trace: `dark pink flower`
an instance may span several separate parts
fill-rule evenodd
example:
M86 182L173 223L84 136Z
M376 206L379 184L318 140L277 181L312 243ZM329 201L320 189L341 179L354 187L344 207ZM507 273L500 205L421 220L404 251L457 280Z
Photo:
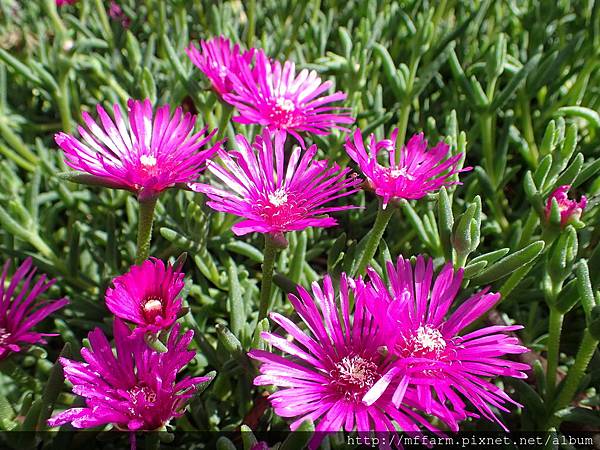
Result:
M555 199L559 208L561 219L561 223L563 226L571 222L579 220L587 204L587 200L585 196L581 196L579 201L572 200L568 198L568 192L572 186L568 185L562 185L555 189L549 197L548 197L545 209L546 220L549 220L551 214L553 199Z
M249 66L252 60L254 49L241 52L238 43L232 47L231 42L223 36L219 36L206 41L200 41L201 50L192 44L186 49L187 54L195 65L201 70L210 81L215 92L221 96L231 92L233 88L232 80L229 75L232 73L238 73L242 66Z
M333 83L329 81L322 82L315 71L304 69L297 74L294 62L286 61L283 65L278 61L271 62L262 50L257 50L255 54L255 64L253 68L248 64L240 65L239 70L230 74L233 85L233 92L224 95L224 100L237 108L240 114L232 119L243 124L256 124L267 127L271 130L283 130L293 135L303 144L303 140L298 133L307 132L319 135L329 134L332 128L345 129L343 125L354 123L347 109L330 105L335 102L345 100L346 94L342 92L324 95L329 90Z
M216 131L215 129L206 136L207 128L192 134L197 117L187 113L183 114L179 106L171 118L169 105L159 107L154 115L150 100L140 101L129 100L128 123L124 121L119 104L114 104L114 122L99 104L97 109L101 125L95 122L89 114L83 111L82 115L89 131L82 127L78 128L82 141L62 132L55 135L55 140L65 153L67 165L76 170L93 175L112 187L130 190L143 199L154 196L178 183L185 183L195 180L203 169L205 162L220 148L220 142L207 149L200 151L202 147L206 146Z
M17 269L7 285L8 269L10 265L10 259L5 263L0 280L0 359L5 359L11 352L19 352L33 344L46 343L44 336L56 336L56 334L47 334L34 331L33 327L57 310L64 307L69 302L66 298L38 302L37 297L44 293L55 283L54 279L46 282L46 276L42 275L34 284L33 280L36 270L32 265L32 258L27 258Z
M56 6L61 7L65 5L70 5L74 4L79 0L55 0L56 4Z
M151 258L140 265L131 267L127 273L112 280L112 286L107 289L105 297L107 307L115 316L135 324L137 332L156 332L170 327L177 319L177 315L181 308L182 299L179 295L184 286L184 274L169 264L165 265L161 260Z
M314 159L318 148L314 145L303 151L297 146L292 152L287 164L284 149L286 135L282 132L276 132L273 140L270 131L264 130L263 134L257 136L252 147L242 135L237 136L237 151L226 152L221 150L217 153L222 162L222 166L210 161L207 169L222 181L226 187L219 188L206 184L195 183L189 186L195 191L205 193L211 200L206 204L215 210L230 213L246 219L232 227L233 232L238 235L254 232L267 233L278 233L304 229L310 226L329 227L337 224L336 220L326 215L331 212L349 209L354 206L325 207L325 204L341 197L347 196L357 191L360 180L354 177L345 177L351 171L347 168L342 169L336 164L329 165L328 161Z
M124 28L128 28L131 24L131 20L125 13L119 4L113 0L111 0L109 8L109 15L112 19L121 23Z
M436 430L419 412L421 405L414 389L407 389L401 403L394 405L391 394L385 393L368 405L361 400L388 370L389 360L383 349L386 343L374 319L366 307L363 296L354 298L354 282L343 274L340 280L339 294L335 292L331 278L326 275L322 287L314 282L312 286L312 295L299 285L298 296L289 294L289 300L305 325L305 331L284 316L274 312L270 314L271 320L285 331L284 335L262 332L261 337L273 347L283 352L283 356L262 350L250 350L249 356L260 362L260 375L254 379L254 385L274 385L279 389L268 397L276 414L282 417L294 419L290 426L292 432L304 421L309 419L316 423L316 432L358 431L361 436L373 432L395 432L397 425L402 432L419 432L422 426L432 431ZM432 401L429 408L435 413L440 412Z
M66 379L72 383L74 393L85 398L86 406L65 410L48 420L48 425L52 427L70 423L77 428L88 428L111 424L123 430L156 430L169 423L172 418L183 415L187 401L194 395L198 384L209 381L209 377L186 377L176 381L177 373L194 358L195 352L187 349L194 333L190 330L180 336L178 324L172 329L166 345L167 351L162 353L150 348L141 335L132 335L126 324L116 318L114 322L115 355L106 336L98 327L88 334L91 349L83 348L81 354L85 362L79 362L60 357Z
M449 181L450 177L459 172L470 170L470 168L458 169L463 154L449 156L449 146L442 141L431 149L427 149L427 143L422 133L414 135L400 152L400 161L396 164L396 140L398 131L396 128L389 138L377 142L373 133L370 137L368 153L365 148L360 129L354 131L353 140L348 136L345 146L348 155L355 161L366 178L369 185L378 196L382 197L384 208L393 198L410 199L420 199L430 192L438 191L441 187L460 183L456 181ZM383 150L389 154L389 166L383 166L377 161L378 153Z
M382 338L386 343L391 356L397 358L382 378L372 386L363 399L368 404L373 404L385 393L391 390L393 404L400 405L409 387L415 387L422 409L428 413L433 405L442 404L447 414L462 420L469 416L479 417L467 410L466 402L472 404L481 415L504 426L491 408L507 411L506 402L521 406L488 379L500 376L523 378L530 366L502 358L507 355L523 353L529 350L518 343L518 338L509 336L508 332L518 330L521 326L494 326L476 329L462 335L458 334L492 307L501 297L496 293L489 293L487 288L467 299L449 315L450 309L461 286L463 270L454 271L451 263L446 264L434 281L433 262L418 256L414 270L409 260L399 257L395 268L392 262L387 263L388 285L373 269L368 268L369 282L357 282L357 298L365 302L379 325Z

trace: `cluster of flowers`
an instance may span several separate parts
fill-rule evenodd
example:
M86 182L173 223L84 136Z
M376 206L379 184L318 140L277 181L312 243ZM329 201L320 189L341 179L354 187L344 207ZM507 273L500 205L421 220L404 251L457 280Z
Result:
M237 122L265 127L251 144L242 134L236 137L236 150L226 151L222 142L209 144L217 130L194 132L196 117L177 108L172 115L168 105L153 110L150 100L128 102L127 121L119 105L114 105L112 117L98 105L99 123L84 111L85 128L79 127L80 139L61 132L55 136L69 166L96 179L98 184L133 191L141 202L156 199L164 190L178 185L208 195L210 208L244 218L232 228L238 236L252 232L279 234L312 226L331 227L337 222L327 214L354 206L329 206L331 202L366 187L380 197L383 209L394 199L418 199L445 186L458 183L456 175L462 171L462 154L451 155L448 144L440 143L430 150L423 135L416 135L397 152L396 131L387 139L369 138L367 149L359 128L348 138L344 148L366 178L365 184L348 169L317 158L317 146L306 147L301 133L324 134L354 122L347 110L330 105L346 98L343 92L326 95L332 82L322 82L314 71L296 71L293 62L271 61L260 48L245 51L221 37L188 48L189 57L210 80L215 93L238 110ZM306 331L276 312L269 315L289 336L263 332L262 338L287 356L254 349L248 355L261 363L255 385L274 385L281 388L269 397L277 415L294 419L292 430L307 418L318 423L318 431L395 431L394 421L404 431L435 428L422 413L433 415L453 431L467 417L483 417L501 423L491 408L506 411L506 403L516 403L501 389L487 379L498 376L523 377L528 366L502 357L527 351L511 333L520 326L490 326L459 334L499 300L499 295L482 289L450 313L464 274L448 263L434 279L433 261L418 256L414 264L402 257L387 266L387 283L370 267L365 278L342 275L339 283L326 276L322 286L314 283L311 294L301 287L289 299L306 326ZM207 377L175 379L178 373L195 355L187 350L193 331L181 332L176 321L182 310L183 275L180 269L151 258L115 279L106 293L106 305L113 314L116 357L106 336L98 328L89 334L90 349L82 349L83 363L62 359L67 379L73 384L73 392L86 398L86 407L69 409L48 420L51 427L71 422L76 427L90 427L110 423L124 430L155 430L183 412L184 404ZM1 281L0 356L20 349L19 343L40 342L42 335L28 331L33 325L68 302L63 299L45 304L26 318L36 296L48 288L42 279L25 295L32 276L30 260L24 262L5 291L6 267ZM557 206L565 221L584 210L585 199L575 203L566 196L567 187L561 187L548 198L547 211ZM196 181L204 167L224 184L219 186ZM166 341L167 352L159 352L148 345L149 336ZM288 133L300 143L300 147L285 148ZM384 150L389 156L389 165L381 165L376 157ZM26 282L19 295L13 296L21 278Z

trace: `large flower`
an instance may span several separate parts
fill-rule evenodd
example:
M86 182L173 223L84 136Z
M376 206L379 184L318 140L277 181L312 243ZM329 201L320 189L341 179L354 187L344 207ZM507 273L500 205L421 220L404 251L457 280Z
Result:
M219 149L219 142L208 149L200 151L211 139L216 129L207 135L207 128L193 134L196 117L177 108L171 118L169 105L160 106L154 115L150 100L140 101L129 100L129 127L124 120L119 105L114 104L114 122L100 105L96 106L101 123L100 127L87 112L83 112L82 116L90 132L82 127L78 128L83 140L79 140L72 136L61 132L55 135L55 140L65 153L67 165L78 171L85 172L101 179L104 184L134 192L142 199L152 197L178 183L184 183L196 180L206 161Z
M273 140L269 131L265 130L262 135L257 136L252 147L242 135L237 136L237 151L226 152L221 150L217 153L223 163L223 167L211 161L207 169L224 182L228 189L222 189L206 184L190 184L191 189L207 194L211 201L206 203L215 210L233 214L247 219L233 226L234 234L241 235L254 231L264 233L277 233L303 229L310 226L329 227L338 223L326 213L354 208L350 206L326 207L322 205L355 192L360 181L354 176L346 177L350 169L341 169L336 163L330 166L326 160L313 160L318 148L314 145L304 152L297 146L292 153L284 170L285 157L284 148L286 137L284 132L276 132Z
M415 387L424 410L428 411L433 402L439 401L448 412L461 420L474 414L468 412L467 402L471 403L483 416L504 426L492 411L492 406L505 412L507 402L520 406L501 389L487 379L502 376L525 378L529 365L502 358L506 355L523 353L529 351L507 332L521 329L520 325L483 327L460 336L461 330L470 325L497 302L501 296L485 289L466 300L452 314L448 313L460 288L463 277L463 270L454 271L451 263L446 264L433 283L433 262L418 256L414 269L408 259L399 258L395 267L390 261L387 265L389 287L374 270L369 269L369 283L357 282L357 298L365 302L376 319L391 356L396 358L382 379L373 385L363 400L368 404L374 404L384 392L392 391L394 404L401 404L406 388Z
M194 358L195 352L187 349L193 335L191 330L180 336L178 324L172 329L164 353L151 349L140 335L131 335L128 327L120 319L115 319L114 332L116 355L112 351L109 341L101 330L97 328L88 334L91 349L83 348L81 354L85 362L79 362L60 357L66 379L73 384L73 392L85 398L86 406L65 410L48 420L48 424L52 427L70 423L77 428L88 428L109 424L113 424L122 430L156 430L167 424L172 418L181 416L184 412L186 403L193 395L199 384L210 380L210 377L185 377L177 382L177 373Z
M68 302L67 298L37 302L37 297L44 293L54 284L55 280L46 281L46 276L42 275L34 284L33 279L36 269L32 265L32 258L27 258L18 268L7 284L8 269L10 265L10 260L5 263L0 281L0 360L6 357L12 352L19 352L32 344L45 343L44 336L55 336L55 334L48 334L36 332L32 328L52 313L65 306Z
M253 56L254 48L240 53L239 45L235 44L232 49L231 42L223 36L219 36L206 41L200 41L201 50L192 44L185 50L191 60L205 75L210 81L215 92L221 96L228 93L232 92L234 87L229 73L239 73L242 66L250 66Z
M161 260L152 258L137 266L132 266L127 273L115 278L112 282L113 286L107 289L105 297L107 307L115 316L135 324L137 332L155 332L169 327L177 320L177 315L181 308L182 299L179 295L184 285L184 274L169 264L165 265Z
M561 218L561 225L565 225L571 222L579 220L587 204L587 198L582 195L579 201L568 199L568 192L572 186L568 185L562 185L555 189L547 199L545 211L547 221L550 217L552 209L553 199L557 202Z
M347 96L342 91L327 95L323 95L332 85L331 81L322 82L315 71L303 70L296 74L295 64L287 60L283 65L278 61L271 62L262 50L257 50L254 68L247 64L240 65L238 71L229 73L234 86L233 92L224 95L224 100L236 107L240 114L232 119L243 124L259 124L273 130L278 129L287 131L298 139L303 145L303 140L298 133L305 132L321 135L329 134L332 128L344 128L342 124L350 124L354 122L346 109L331 105L331 103L344 100Z
M306 332L285 317L276 313L270 313L270 319L288 333L289 337L267 332L261 333L262 338L274 347L282 351L284 356L261 350L250 350L249 356L260 362L260 375L255 378L254 385L274 385L280 389L268 396L276 414L282 417L295 419L290 426L293 431L307 418L317 423L316 432L358 431L362 435L372 432L396 432L395 424L404 432L418 432L422 426L430 430L435 430L419 412L420 406L415 389L406 389L402 403L394 406L391 394L386 393L367 405L362 400L365 395L387 371L389 360L385 355L383 336L361 297L355 298L353 309L350 300L354 282L342 274L338 296L334 290L331 278L326 275L322 288L316 282L312 286L312 295L299 285L298 290L299 296L289 295L289 300L306 326ZM431 409L433 413L442 413L432 402Z
M454 155L449 157L449 146L442 141L431 149L427 149L427 143L422 133L414 135L400 152L400 159L396 164L396 141L398 130L393 131L390 138L378 141L373 134L370 136L368 153L365 147L360 129L354 131L353 140L348 136L345 146L347 153L358 165L360 169L365 176L370 187L379 196L383 198L384 208L393 198L410 199L418 199L445 186L461 183L457 181L451 181L450 177L459 172L470 170L470 168L459 169L459 165L463 154ZM389 166L383 166L376 160L381 149L389 153Z

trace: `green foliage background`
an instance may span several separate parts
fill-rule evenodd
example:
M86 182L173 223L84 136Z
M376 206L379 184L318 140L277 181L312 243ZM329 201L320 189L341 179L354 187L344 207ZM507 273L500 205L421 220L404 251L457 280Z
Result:
M45 330L58 332L47 347L7 359L0 364L0 429L42 429L53 408L63 408L77 400L62 383L60 368L52 366L65 342L76 356L88 331L99 325L109 334L111 319L102 297L111 278L127 271L135 256L137 201L129 193L73 184L57 175L67 170L52 137L58 131L75 132L82 109L94 113L95 105L125 104L128 98L149 98L156 104L170 103L198 113L200 123L219 128L230 141L237 132L252 137L259 129L235 124L183 50L190 42L222 34L247 47L263 47L272 58L294 60L299 67L314 69L348 94L348 103L364 135L374 132L380 139L399 126L401 138L423 130L431 144L445 138L455 152L466 151L466 164L475 169L460 176L463 186L417 202L402 202L396 211L373 263L377 268L387 259L424 253L434 256L438 267L447 259L467 269L462 298L488 284L503 294L503 303L482 321L524 324L518 337L533 351L526 357L533 366L531 379L504 385L525 408L503 417L512 430L588 429L600 426L599 401L600 359L596 353L598 329L597 309L600 263L597 196L599 191L600 5L594 1L471 1L255 0L245 1L123 0L119 3L132 22L128 30L108 16L108 1L86 0L57 10L53 0L33 1L3 0L0 4L0 258L32 256L40 271L60 279L50 294L69 296L71 305L44 323ZM235 218L210 211L200 194L171 190L162 195L158 204L151 255L167 259L187 251L187 327L194 328L198 357L187 371L198 375L215 369L219 376L192 404L187 415L173 423L178 430L237 430L243 421L255 429L284 429L285 423L266 408L263 395L250 384L256 371L244 351L263 344L252 338L256 327L268 328L268 323L256 324L263 244L261 236L234 237L229 229ZM350 199L365 209L337 214L341 226L327 230L313 229L288 235L290 244L277 261L275 309L292 315L284 295L297 283L307 286L322 276L350 270L377 213L377 199L363 192ZM590 201L581 225L564 229L540 219L546 196L560 184L573 184L571 196L586 195ZM570 386L547 390L546 352L556 353L559 347L547 334L562 329L557 380L572 372ZM349 160L343 149L344 133L314 139L322 156L346 166ZM486 429L493 425L478 421L463 424L465 429Z

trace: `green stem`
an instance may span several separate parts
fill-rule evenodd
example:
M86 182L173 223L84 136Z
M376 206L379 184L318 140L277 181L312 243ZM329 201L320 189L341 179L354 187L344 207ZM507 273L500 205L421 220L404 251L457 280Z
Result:
M232 115L233 109L229 104L222 103L222 107L218 125L217 140L222 140L225 135L229 121Z
M546 383L546 401L551 402L554 397L556 384L556 375L558 364L560 339L564 315L553 307L550 307L549 326L549 331L547 347L547 360Z
M64 74L56 91L55 96L58 107L62 125L62 130L66 133L70 133L72 129L71 125L72 121L72 117L70 109L70 104L69 99L70 97L68 89L68 78L67 74Z
M418 67L420 60L420 56L415 51L411 57L409 72L409 78L407 81L406 90L406 94L400 113L398 125L398 134L396 144L398 150L396 153L396 162L398 164L401 153L400 151L404 145L405 141L412 101L412 93Z
M156 207L157 197L151 197L151 198L139 201L139 215L138 226L137 245L136 264L140 264L146 260L149 255L153 222L155 205Z
M484 113L481 119L480 123L482 142L482 148L485 166L485 169L492 183L492 185L496 190L497 185L494 167L493 135L492 126L492 116L488 113Z
M383 204L381 201L375 222L368 235L366 244L355 270L355 274L362 274L375 254L382 238L388 223L394 212L394 208L389 206L384 209Z
M599 341L591 335L587 329L586 329L579 349L575 358L575 362L570 368L561 390L554 404L553 410L557 411L567 406L572 400L585 374L587 368L593 356ZM560 425L560 418L552 417L549 421L546 429Z
M249 0L248 3L247 15L248 19L248 26L246 38L246 44L248 48L251 48L253 43L255 32L255 25L256 17L255 13L256 9L256 0Z
M274 237L270 234L266 233L265 236L265 244L263 253L262 276L258 323L267 316L267 313L270 305L271 297L273 272L275 264L275 257L277 253L277 248Z

